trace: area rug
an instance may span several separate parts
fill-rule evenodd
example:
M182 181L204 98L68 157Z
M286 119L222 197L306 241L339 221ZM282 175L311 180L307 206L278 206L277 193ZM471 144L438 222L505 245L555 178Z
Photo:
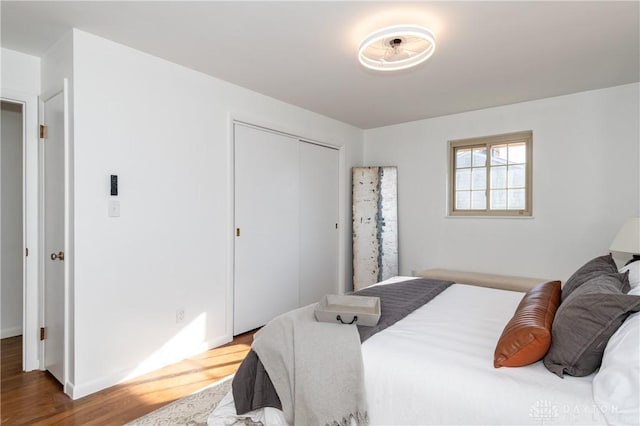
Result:
M145 426L149 425L160 426L172 425L205 426L207 423L207 419L219 402L231 389L232 375L220 380L193 394L173 402L127 424L124 426Z

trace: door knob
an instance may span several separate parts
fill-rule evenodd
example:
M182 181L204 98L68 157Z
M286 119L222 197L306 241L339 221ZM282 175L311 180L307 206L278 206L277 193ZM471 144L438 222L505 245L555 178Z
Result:
M51 253L50 257L52 261L53 260L58 260L63 261L64 259L64 253L65 252L61 251L56 254L57 253Z

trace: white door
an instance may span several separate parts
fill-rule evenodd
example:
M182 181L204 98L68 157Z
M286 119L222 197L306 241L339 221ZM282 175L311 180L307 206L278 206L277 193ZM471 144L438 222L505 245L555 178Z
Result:
M234 270L234 336L263 325L276 316L298 306L298 280L299 276L298 235L299 224L298 193L298 141L290 137L242 125L234 124L235 160L235 224L236 228Z
M325 294L338 294L338 231L337 227L339 214L339 150L308 143L302 142L300 146L300 306L320 301Z
M64 156L64 92L61 92L44 102L43 118L47 129L45 138L43 142L44 166L43 210L44 218L44 324L46 331L46 337L44 341L44 366L59 382L64 383L64 240L65 231L64 210L64 169L65 165Z

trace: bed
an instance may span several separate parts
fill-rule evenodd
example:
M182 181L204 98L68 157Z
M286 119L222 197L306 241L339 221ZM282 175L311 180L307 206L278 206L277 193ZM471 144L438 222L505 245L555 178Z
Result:
M393 326L363 342L362 349L371 424L431 424L439 425L502 424L506 425L607 424L593 401L591 387L592 376L562 379L549 372L540 362L521 368L494 368L492 361L497 341L523 295L522 293L462 284L454 284L443 293ZM425 404L438 408L425 409Z
M637 410L640 384L640 363L638 359L638 314L624 325L631 327L621 338L628 354L622 362L629 362L630 366L609 368L600 380L601 393L594 396L594 373L581 377L559 377L548 370L541 361L519 368L494 368L493 361L497 342L525 293L486 287L481 279L472 285L455 282L440 294L396 323L366 340L361 347L369 422L375 425L473 425L477 424L532 425L568 425L638 424ZM232 395L227 395L209 419L209 425L231 424L236 415ZM281 411L268 407L248 414L255 420L274 425L287 424ZM415 279L411 277L396 277L378 284L383 285ZM524 280L517 285L519 290L529 287L533 281ZM612 403L610 398L624 398L628 400ZM605 358L613 358L616 354L605 354ZM634 281L638 274L636 264Z

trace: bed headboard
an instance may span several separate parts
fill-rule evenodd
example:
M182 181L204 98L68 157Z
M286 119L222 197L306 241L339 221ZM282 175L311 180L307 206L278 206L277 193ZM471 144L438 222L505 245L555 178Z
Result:
M426 278L452 281L459 283L468 284L477 286L494 288L512 291L525 292L538 284L549 281L549 279L530 278L504 275L442 269L426 269L428 270L417 271L414 276Z

